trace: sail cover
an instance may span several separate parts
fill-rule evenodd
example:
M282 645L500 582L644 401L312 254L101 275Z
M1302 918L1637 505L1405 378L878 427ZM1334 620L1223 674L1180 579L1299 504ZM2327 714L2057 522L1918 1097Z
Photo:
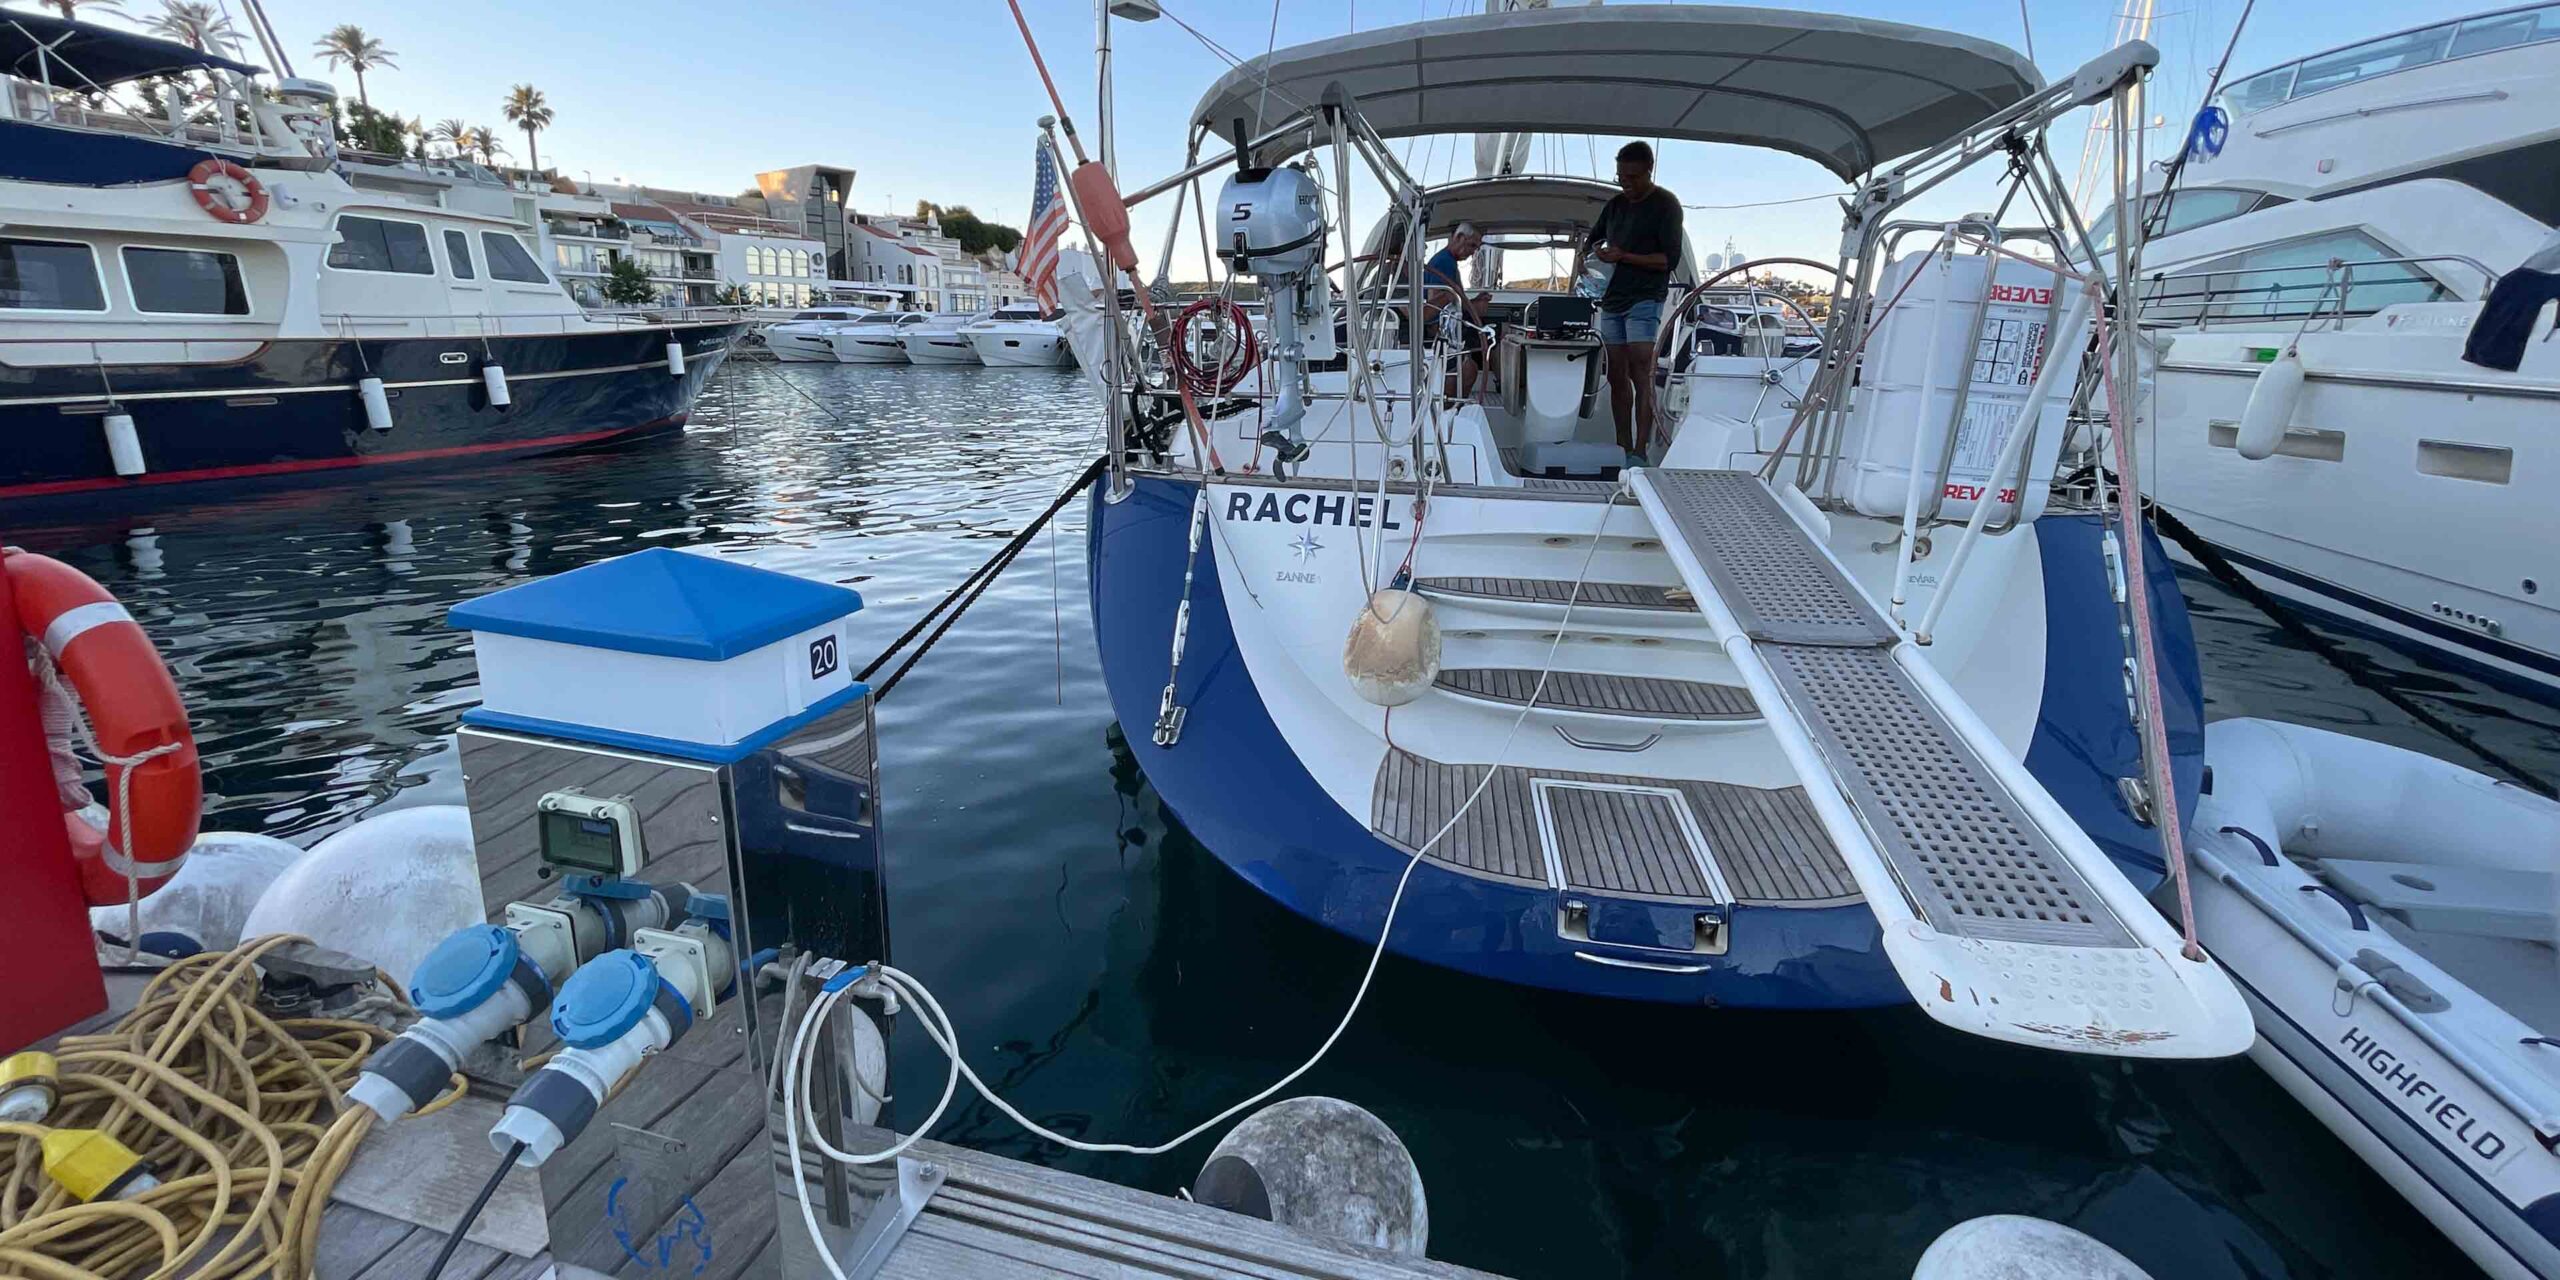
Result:
M1510 131L1589 134L1728 143L1777 149L1811 159L1846 181L1898 156L1933 145L2043 87L2043 79L2025 57L1996 43L1948 32L1876 20L1761 8L1671 5L1615 5L1461 16L1359 32L1250 59L1221 78L1202 99L1191 119L1220 137L1231 137L1239 120L1255 136L1340 90L1383 137Z

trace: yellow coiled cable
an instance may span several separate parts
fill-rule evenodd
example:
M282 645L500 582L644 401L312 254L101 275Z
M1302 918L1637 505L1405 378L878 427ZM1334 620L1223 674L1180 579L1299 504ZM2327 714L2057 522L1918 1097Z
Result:
M327 1198L376 1119L370 1110L345 1104L343 1089L391 1033L366 1022L321 1018L273 1019L256 1008L258 958L296 938L279 934L178 961L152 978L134 1008L106 1033L65 1038L59 1046L59 1101L44 1125L0 1124L0 1269L52 1280L162 1280L182 1274L209 1280L302 1280L310 1275ZM123 1199L82 1203L44 1174L41 1141L48 1129L93 1129L122 1144L150 1165L161 1185ZM417 1113L430 1114L463 1096L458 1075L453 1088Z

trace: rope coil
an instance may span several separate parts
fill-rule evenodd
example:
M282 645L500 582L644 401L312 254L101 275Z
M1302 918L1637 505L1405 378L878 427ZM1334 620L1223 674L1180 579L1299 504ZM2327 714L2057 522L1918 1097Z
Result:
M52 1280L88 1280L108 1276L300 1279L311 1274L323 1209L375 1117L369 1109L346 1106L342 1089L390 1033L374 1024L339 1018L273 1018L257 1007L258 959L299 937L276 935L178 961L154 976L131 1011L105 1033L64 1037L59 1046L61 1096L46 1124L0 1124L0 1271ZM44 1174L41 1141L50 1130L94 1129L130 1149L154 1170L160 1185L122 1200L78 1201ZM458 1087L419 1112L438 1111L462 1095Z

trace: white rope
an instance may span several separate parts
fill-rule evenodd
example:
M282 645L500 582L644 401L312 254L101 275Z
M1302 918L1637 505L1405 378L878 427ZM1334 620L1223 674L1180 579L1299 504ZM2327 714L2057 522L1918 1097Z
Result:
M1150 1146L1087 1142L1044 1128L999 1096L964 1060L951 1019L919 978L884 963L876 967L875 979L823 994L813 1002L793 1043L785 1074L787 1139L804 1219L813 1240L821 1240L814 1211L808 1200L800 1156L799 1125L807 1123L813 1144L829 1158L847 1165L869 1165L893 1160L929 1132L945 1112L963 1078L993 1107L1039 1138L1079 1151L1153 1156L1172 1151L1280 1092L1319 1065L1353 1022L1373 984L1411 879L1426 855L1466 817L1504 765L1519 729L1540 701L1615 505L1616 492L1600 504L1601 513L1540 670L1538 682L1514 719L1482 778L1446 822L1410 856L1394 890L1361 980L1339 1021L1309 1058L1267 1087L1170 1140ZM812 1026L823 1022L845 997L870 985L915 1007L927 1036L945 1053L950 1065L943 1094L917 1129L881 1152L843 1153L825 1142L814 1114L803 1111L812 1057L805 1052ZM843 1273L829 1260L829 1269L841 1280Z
M113 795L112 822L100 856L109 869L123 874L128 891L126 948L129 962L140 964L140 865L113 842L116 835L131 842L131 777L138 766L184 748L183 741L171 741L129 756L110 754L100 745L73 691L65 684L50 651L39 645L30 650L40 687L48 746L65 806L85 806L90 800L78 761L66 736L60 736L62 721L105 767ZM174 874L186 856L182 853L178 858L154 864L159 879Z

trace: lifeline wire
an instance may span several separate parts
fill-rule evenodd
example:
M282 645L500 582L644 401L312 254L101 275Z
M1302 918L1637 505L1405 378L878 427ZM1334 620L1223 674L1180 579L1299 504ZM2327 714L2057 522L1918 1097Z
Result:
M928 1133L946 1111L963 1077L993 1107L1039 1138L1079 1151L1156 1156L1176 1149L1288 1087L1320 1063L1350 1026L1371 988L1412 876L1428 852L1465 818L1499 772L1522 724L1539 703L1616 502L1615 495L1599 504L1601 512L1531 694L1515 716L1483 777L1449 819L1410 856L1391 898L1361 980L1340 1020L1308 1059L1269 1086L1168 1141L1151 1146L1086 1142L1040 1126L1001 1097L964 1061L951 1020L918 978L882 963L874 973L879 986L917 1006L924 1030L951 1062L943 1094L923 1122L893 1145L873 1154L842 1152L827 1143L808 1107L805 1083L815 1058L806 1051L811 1033L857 986L850 984L818 996L805 1016L785 1065L786 1141L803 1216L813 1239L821 1238L800 1159L800 1128L806 1124L812 1141L828 1158L852 1166L891 1161ZM819 1253L839 1280L843 1277L823 1247Z

